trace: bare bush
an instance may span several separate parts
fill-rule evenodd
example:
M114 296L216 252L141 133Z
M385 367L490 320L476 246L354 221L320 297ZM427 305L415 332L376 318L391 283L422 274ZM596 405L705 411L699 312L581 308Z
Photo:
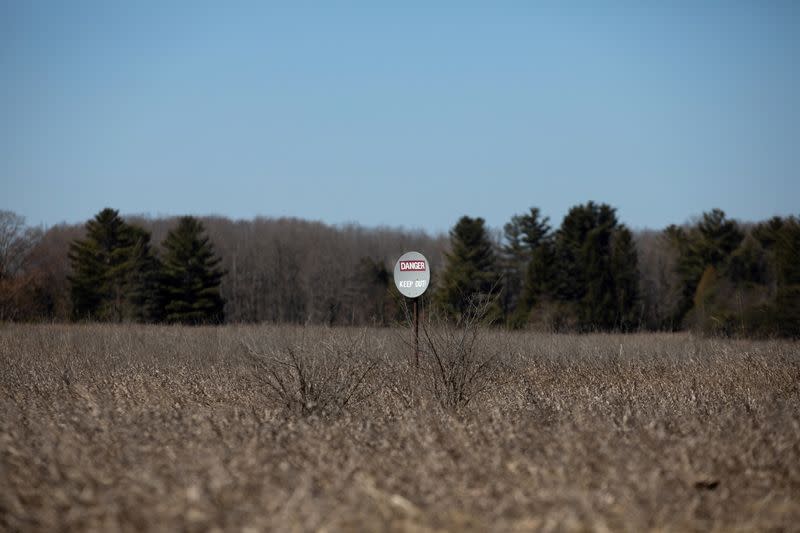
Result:
M486 335L488 323L487 319L493 304L493 299L490 295L471 299L465 311L454 322L445 319L434 310L422 324L423 333L421 367L434 396L441 405L447 408L459 409L467 406L479 395L491 387L502 382L503 361L500 350L500 345L487 342Z
M265 387L264 391L291 412L304 415L319 414L337 414L363 400L373 392L366 380L377 364L378 359L372 354L366 329L354 334L344 330L321 339L308 337L307 328L300 328L299 339L290 339L280 347L260 345L257 339L252 336L243 342L251 361L254 365L256 379Z

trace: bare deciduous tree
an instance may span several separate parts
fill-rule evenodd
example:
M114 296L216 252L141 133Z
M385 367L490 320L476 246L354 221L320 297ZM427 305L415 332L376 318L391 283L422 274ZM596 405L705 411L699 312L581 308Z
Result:
M5 210L0 210L0 279L13 277L20 273L31 250L40 239L42 232L38 229L27 227L25 223L25 218L15 213Z

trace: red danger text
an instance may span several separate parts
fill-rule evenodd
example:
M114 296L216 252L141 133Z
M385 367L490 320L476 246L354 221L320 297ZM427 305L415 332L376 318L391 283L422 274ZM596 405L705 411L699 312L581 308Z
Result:
M400 271L426 271L426 266L425 261L418 260L416 261L400 261Z

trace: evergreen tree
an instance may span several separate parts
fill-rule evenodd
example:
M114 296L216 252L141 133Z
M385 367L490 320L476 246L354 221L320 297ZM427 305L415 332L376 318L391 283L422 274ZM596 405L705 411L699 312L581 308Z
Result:
M549 225L549 217L542 218L539 208L532 207L527 214L519 216L518 222L520 229L525 250L530 254L545 240L548 238L551 229Z
M502 279L502 287L499 300L502 311L505 316L509 317L517 306L523 284L523 274L530 259L522 240L521 219L520 215L516 215L503 227L503 244L500 250L499 262Z
M775 217L754 227L746 234L720 210L713 210L702 217L695 226L685 229L670 227L667 232L678 253L676 270L683 286L683 301L677 316L679 323L717 334L744 334L800 336L800 242L800 223L793 217L785 218Z
M504 226L504 244L501 250L500 264L503 279L500 303L508 324L515 328L524 324L527 309L525 305L518 311L520 300L524 293L531 291L525 286L530 263L536 251L548 238L550 230L547 217L541 218L539 208L531 208L527 214L513 216L510 222Z
M699 282L709 267L713 267L715 273L727 273L732 253L738 248L744 237L736 222L728 219L722 210L715 209L705 213L696 225L686 230L673 225L665 229L665 235L677 252L676 273L681 281L682 291L674 316L673 322L680 324L694 305ZM704 286L704 294L710 291L709 286Z
M484 219L463 216L450 232L451 244L451 251L446 254L446 266L441 278L441 284L436 296L438 303L446 314L458 318L467 313L476 300L487 297L497 290L499 279L495 253L484 225ZM492 319L496 318L500 308L495 307L489 311Z
M607 254L610 237L601 235L597 228L612 227L616 222L613 210L605 205L599 206L590 201L587 205L572 206L554 237L554 251L557 264L552 291L557 300L576 303L582 301L587 293L587 257L591 252L595 255L592 259L595 264L600 258L600 254ZM591 238L595 245L605 245L605 250L592 251L587 244L593 231ZM592 268L599 268L594 264Z
M701 256L695 252L694 237L694 232L690 232L681 227L674 225L670 225L664 231L665 240L673 249L677 257L674 269L679 280L680 294L669 322L677 327L682 323L683 319L692 307L697 286L706 268L705 264Z
M631 231L622 224L614 233L612 246L611 269L613 273L616 298L615 299L615 320L616 326L625 331L635 328L638 324L637 311L640 303L639 292L639 282L638 255Z
M752 233L747 235L740 245L731 255L728 266L727 272L730 279L736 286L744 286L763 285L767 283L767 263L766 252L763 247Z
M552 237L548 237L542 240L534 251L525 271L525 277L519 302L512 315L510 321L511 327L522 327L528 322L531 311L537 304L552 299L552 289L555 284L554 275L555 255Z
M162 266L161 262L152 249L150 233L141 228L134 226L130 226L132 245L130 249L130 258L131 268L129 272L128 284L129 290L128 297L133 305L133 319L142 322L160 322L164 320L161 286Z
M162 293L165 321L173 323L197 324L222 322L224 317L223 311L224 303L220 295L219 286L224 273L218 266L221 260L216 256L208 237L204 235L204 228L201 222L193 217L181 217L176 228L169 232L163 244L165 250L163 262Z
M723 210L714 209L710 212L704 213L701 220L697 226L698 238L695 253L699 254L705 264L718 268L729 258L731 253L739 246L744 236L735 221L727 219Z
M591 202L571 208L554 237L553 248L553 268L549 287L539 289L550 293L553 300L571 305L578 328L585 330L621 328L630 327L638 295L638 270L636 266L636 254L632 236L627 228L618 224L614 209L607 205Z
M616 218L604 221L589 231L579 253L579 263L578 267L582 272L585 283L585 291L579 303L578 310L578 318L584 329L610 329L614 326L615 318L615 298L614 277L611 267L611 240Z
M800 219L793 217L787 217L781 226L780 230L776 232L774 248L775 268L777 275L777 292L774 307L775 320L779 334L796 338L800 336Z
M68 277L71 287L72 313L73 319L90 319L116 321L150 319L149 310L156 292L153 279L158 269L158 263L149 246L149 234L140 228L126 224L115 209L105 208L86 224L87 234L85 239L74 241L70 246L69 258L72 265L72 274Z

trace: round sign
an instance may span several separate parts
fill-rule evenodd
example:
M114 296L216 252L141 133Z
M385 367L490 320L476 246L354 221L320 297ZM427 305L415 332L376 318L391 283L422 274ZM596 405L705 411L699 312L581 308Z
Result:
M404 254L399 258L394 268L394 281L399 291L405 296L409 298L416 298L422 295L428 287L430 280L430 271L429 264L426 258L420 253L412 251Z

